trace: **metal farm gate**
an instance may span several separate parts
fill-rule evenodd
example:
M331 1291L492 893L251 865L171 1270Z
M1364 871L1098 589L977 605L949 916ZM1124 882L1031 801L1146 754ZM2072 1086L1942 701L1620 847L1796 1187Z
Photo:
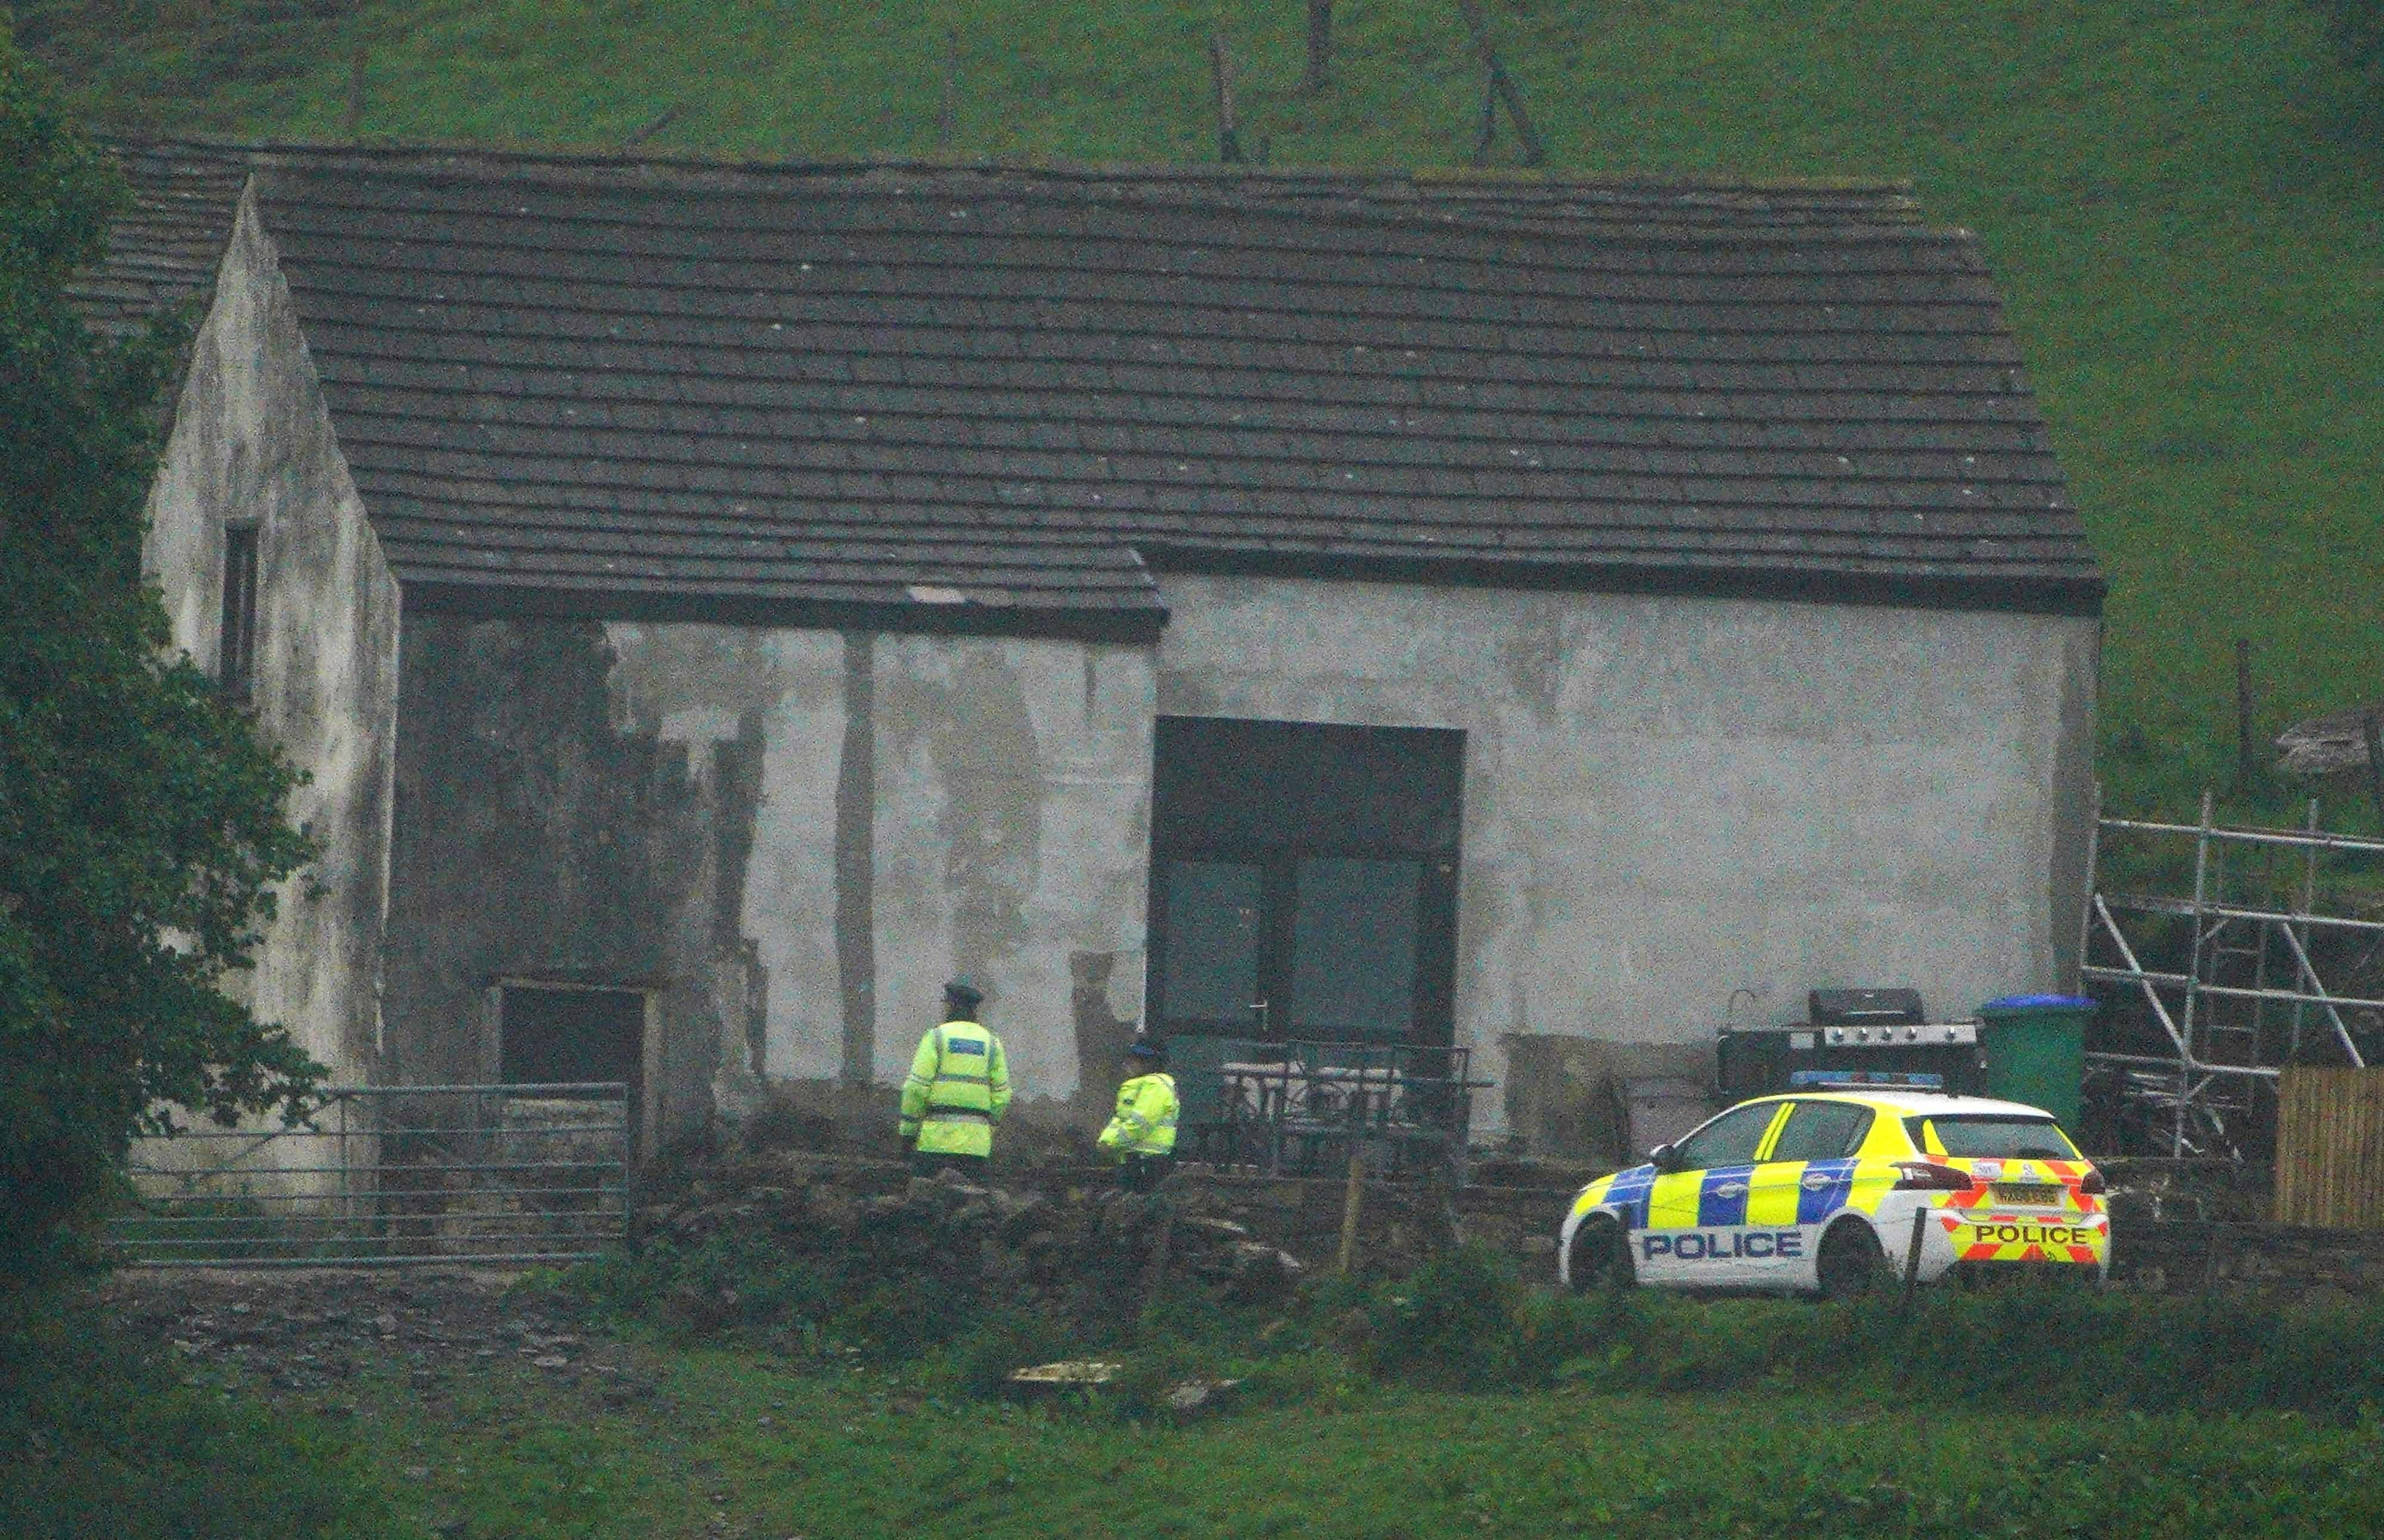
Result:
M127 1265L213 1267L388 1266L438 1263L524 1264L587 1260L626 1238L635 1159L627 1087L617 1083L343 1087L329 1089L306 1121L289 1129L193 1129L137 1141L126 1167L137 1201L106 1227L106 1243Z

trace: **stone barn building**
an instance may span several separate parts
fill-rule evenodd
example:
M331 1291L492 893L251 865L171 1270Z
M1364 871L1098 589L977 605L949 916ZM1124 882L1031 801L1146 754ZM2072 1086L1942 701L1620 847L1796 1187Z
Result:
M1471 1047L1492 1092L1475 1131L1534 1130L1538 1106L1609 1074L1707 1070L1716 1026L1794 1021L1811 987L1912 984L1946 1010L2073 981L2084 886L2101 582L1975 237L1926 226L1901 186L1718 186L1278 172L761 165L155 144L121 147L142 199L84 299L110 325L186 301L196 327L154 498L149 555L179 639L313 776L298 811L327 840L314 885L289 892L253 982L256 1006L355 1083L628 1077L657 1136L700 1134L768 1082L889 1086L955 973L983 980L1025 1097L1099 1096L1129 1034L1379 1037Z

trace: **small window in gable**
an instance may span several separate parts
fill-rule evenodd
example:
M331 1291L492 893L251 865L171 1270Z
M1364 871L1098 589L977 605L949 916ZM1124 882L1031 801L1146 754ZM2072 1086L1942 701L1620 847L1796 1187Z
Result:
M255 523L232 523L226 526L221 592L222 598L218 677L226 697L243 703L253 697L255 676L259 530Z

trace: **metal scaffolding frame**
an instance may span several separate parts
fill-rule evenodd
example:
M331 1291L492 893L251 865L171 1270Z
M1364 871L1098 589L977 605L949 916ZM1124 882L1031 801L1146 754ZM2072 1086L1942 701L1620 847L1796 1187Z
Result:
M2214 819L2214 795L2206 789L2196 826L2096 816L2089 863L2095 879L2083 920L2081 975L2086 981L2120 984L2136 992L2167 1041L2149 1052L2091 1049L2089 1062L2116 1068L2133 1100L2164 1115L2170 1156L2241 1153L2233 1129L2288 1063L2322 1062L2365 1067L2368 1061L2344 1012L2384 1010L2384 1000L2335 993L2319 972L2311 941L2316 930L2384 938L2384 922L2317 912L2319 861L2325 854L2384 856L2384 840L2323 832L2315 799L2301 830L2221 826ZM2111 833L2193 841L2191 896L2108 892L2102 868ZM2182 969L2146 967L2147 932L2164 920L2187 922Z

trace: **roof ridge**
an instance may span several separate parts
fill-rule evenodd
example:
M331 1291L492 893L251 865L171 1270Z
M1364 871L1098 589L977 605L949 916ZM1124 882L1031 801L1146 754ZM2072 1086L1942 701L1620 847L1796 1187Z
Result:
M1977 250L1979 238L1968 228L1869 220L1855 217L1775 225L1668 220L1659 210L1621 210L1609 219L1523 209L1454 210L1422 205L1408 208L1360 196L1339 205L1260 199L1241 201L1169 198L1128 189L1102 197L1064 193L1043 201L1121 210L1227 212L1254 226L1403 230L1421 238L1439 235L1484 240L1518 240L1576 247L1588 239L1608 247L1888 247ZM982 205L1015 204L1015 191L989 185L980 188L919 188L916 198ZM602 191L626 198L686 196L706 191L699 187L615 182ZM401 179L422 185L495 186L503 183L428 170ZM264 166L259 175L303 178L325 175L334 167ZM565 190L575 183L524 179L509 185ZM894 189L891 196L912 195L913 189Z
M251 173L283 171L304 176L337 171L431 184L598 187L622 196L842 189L984 203L1015 200L1023 192L1114 207L1230 207L1248 217L1351 226L1461 227L1483 232L1570 241L1588 231L1615 243L1970 243L1970 231L1927 225L1909 180L1732 180L1641 173L1581 178L1505 169L1225 167L1044 161L946 161L902 156L806 160L737 159L469 145L259 142L192 138L110 142L122 151L151 155L184 152L242 162ZM1775 201L1780 217L1767 223L1766 205Z
M1015 159L924 156L901 154L813 157L651 154L624 149L503 146L455 141L359 142L255 139L193 135L158 137L108 136L105 143L131 149L183 148L245 155L324 156L393 161L430 156L481 159L515 165L596 168L640 167L708 172L814 174L975 172L1072 180L1116 177L1202 183L1360 180L1446 186L1669 189L1682 191L1827 192L1918 196L1910 178L1734 177L1645 172L1582 176L1516 168L1383 167L1320 165L1275 166L1082 160L1031 156Z

